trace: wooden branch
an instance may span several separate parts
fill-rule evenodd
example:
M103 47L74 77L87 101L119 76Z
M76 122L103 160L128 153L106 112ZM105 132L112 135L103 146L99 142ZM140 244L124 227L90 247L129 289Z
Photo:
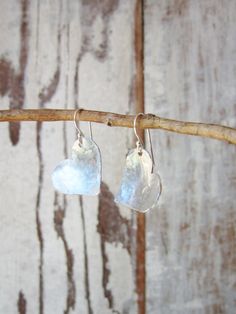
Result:
M145 114L144 116L140 116L139 121L139 128L160 129L177 133L206 137L226 141L232 144L236 144L236 129L221 125L179 121L159 117L152 114ZM66 121L73 120L75 110L51 109L29 109L21 110L16 109L12 110L0 110L0 122L29 121ZM105 124L109 126L124 127L133 128L134 115L126 115L114 113L90 110L81 110L77 116L80 121L87 121Z

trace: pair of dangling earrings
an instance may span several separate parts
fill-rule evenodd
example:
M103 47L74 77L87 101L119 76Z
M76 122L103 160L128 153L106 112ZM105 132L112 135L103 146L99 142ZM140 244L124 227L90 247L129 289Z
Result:
M134 132L137 139L136 147L128 152L126 159L126 163L118 192L115 198L115 202L124 205L140 212L144 212L156 206L162 190L162 186L160 176L156 170L155 165L150 134L150 130L148 130L148 135L150 146L150 155L144 148L141 140L137 133L137 119L144 113L138 113L134 120ZM93 141L91 123L89 121L90 137L85 137L83 133L77 124L76 117L79 109L74 112L74 125L78 132L78 138L73 145L72 150L72 158L61 161L54 170L52 174L52 181L55 189L63 194L96 195L100 192L102 163L101 165L101 154L97 144Z

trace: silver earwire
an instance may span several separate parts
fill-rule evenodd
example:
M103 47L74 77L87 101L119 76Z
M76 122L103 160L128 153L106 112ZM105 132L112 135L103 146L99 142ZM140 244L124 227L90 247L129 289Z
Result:
M138 153L141 154L142 154L143 143L137 132L137 128L136 126L138 117L145 114L141 113L138 113L135 118L134 120L134 124L133 127L135 135L137 139L136 146L137 144Z
M148 133L149 143L151 156L152 162L152 168L151 173L153 173L155 164L153 149L151 137L151 134L150 129L147 129ZM160 189L156 202L158 201L162 193L163 186L162 185L162 181L160 176L159 173L156 173L159 179Z
M92 126L90 120L89 122L89 127L90 139L93 140Z
M77 109L76 111L75 109L74 116L74 125L76 129L78 132L78 138L80 138L84 135L82 131L80 129L77 124L77 118L76 120L77 114L78 113L83 109Z
M81 143L81 139L84 135L80 128L79 127L77 123L77 119L76 118L78 113L82 110L84 109L77 109L76 111L75 109L74 116L74 125L76 129L78 132L78 137ZM90 139L93 140L93 136L91 123L89 120L89 129Z
M136 127L138 117L144 115L144 113L138 113L135 118L134 121L134 132L136 137L138 141L137 142L137 146L140 151L141 152L143 145L142 141L139 136L137 132L137 125ZM152 142L150 132L149 128L148 130L147 128L148 136L149 143L150 149L151 158L152 162L152 168L151 173L153 173L153 170L155 163L153 151Z
M151 173L153 173L153 171L155 164L153 149L151 137L150 131L151 130L147 129L148 135L149 144L150 148L150 152L152 161L152 168Z
M136 125L138 117L142 115L142 116L145 114L141 113L138 113L135 118L134 120L134 124L133 127L135 135L138 141L141 145L143 145L142 141L139 136L137 132L137 128Z

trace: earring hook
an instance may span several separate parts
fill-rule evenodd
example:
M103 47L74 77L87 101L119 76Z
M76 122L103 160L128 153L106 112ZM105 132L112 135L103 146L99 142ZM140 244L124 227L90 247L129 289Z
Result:
M78 132L78 137L80 141L81 139L84 135L80 128L79 127L77 123L77 114L81 112L80 111L84 110L82 109L77 109L76 111L75 109L74 116L74 125L76 129ZM92 126L90 120L89 122L89 129L90 139L93 140Z
M74 116L74 125L76 129L78 132L78 137L81 141L82 136L84 136L83 132L82 132L77 123L77 114L81 112L80 111L84 110L82 109L77 109L76 111L75 109Z
M93 140L92 126L91 121L89 121L89 127L90 139Z
M137 125L137 120L139 116L143 116L145 114L141 113L138 113L135 117L133 127L135 135L138 141L137 140L137 144L143 146L143 143L137 132L137 127L136 123Z
M140 153L141 153L143 145L143 143L137 132L137 120L139 116L144 116L144 113L138 113L135 118L134 121L134 132L136 137L138 141L137 142L137 146L138 148ZM148 138L150 149L151 158L152 162L152 168L151 172L153 173L153 168L155 164L153 150L152 142L151 137L150 131L151 130L147 129L148 134Z
M152 161L152 168L151 173L153 173L153 170L155 163L153 149L152 142L151 138L150 129L147 129L148 135L149 144L150 148L150 152Z

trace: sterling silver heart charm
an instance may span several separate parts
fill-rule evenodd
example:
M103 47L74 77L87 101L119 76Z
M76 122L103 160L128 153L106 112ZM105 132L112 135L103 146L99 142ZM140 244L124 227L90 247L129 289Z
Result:
M126 163L120 186L119 190L115 198L116 202L140 212L145 212L151 209L157 205L158 200L161 193L161 182L159 174L155 170L155 168L148 152L143 148L141 154L137 148L130 151L126 158Z
M60 162L54 170L52 174L52 181L55 189L60 192L66 194L92 195L96 195L100 192L101 176L101 156L99 148L93 140L85 137L80 134L79 139L75 141L72 150L72 159L67 159Z
M161 179L156 169L154 160L154 156L152 147L152 143L150 134L150 130L148 130L148 134L151 154L151 157L149 154L144 148L141 140L137 132L136 125L138 117L144 115L142 112L136 115L134 122L134 131L136 138L137 136L136 148L131 150L128 154L126 158L126 163L118 193L116 194L115 201L120 204L131 208L135 210L143 213L155 207L156 207L158 201L162 191L162 186Z
M84 109L77 109L74 113L74 125L78 133L78 140L76 140L72 148L72 159L67 159L60 162L54 170L52 174L52 180L54 188L61 193L75 195L75 194L82 195L96 195L100 192L101 178L101 156L100 151L96 143L93 141L92 134L91 121L89 124L90 134L90 138L85 137L83 133L77 124L76 116Z

